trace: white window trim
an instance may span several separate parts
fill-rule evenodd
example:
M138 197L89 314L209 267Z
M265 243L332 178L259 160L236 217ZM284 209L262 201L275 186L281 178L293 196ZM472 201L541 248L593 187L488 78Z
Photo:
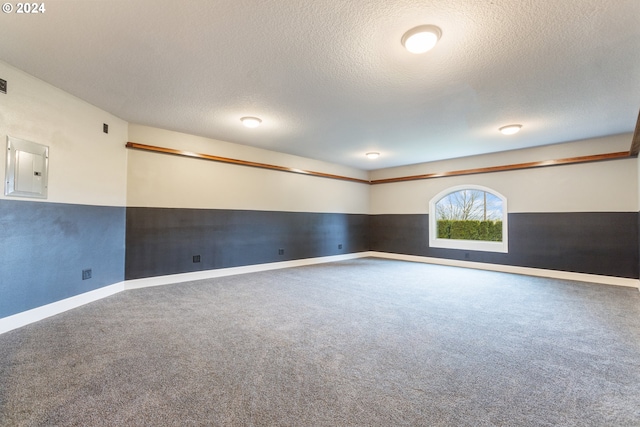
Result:
M445 189L432 198L429 203L429 247L479 251L508 253L508 216L507 199L503 195L492 189L487 187L475 185L460 185ZM486 191L501 199L503 212L502 227L502 232L503 242L491 242L467 240L443 239L437 238L437 228L436 203L447 195L464 189Z

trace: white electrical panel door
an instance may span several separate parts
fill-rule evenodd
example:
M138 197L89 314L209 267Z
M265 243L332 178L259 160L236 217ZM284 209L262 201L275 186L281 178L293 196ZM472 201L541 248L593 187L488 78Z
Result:
M10 196L41 198L47 198L48 178L48 155L49 147L29 141L7 136L7 163L5 185L5 195Z

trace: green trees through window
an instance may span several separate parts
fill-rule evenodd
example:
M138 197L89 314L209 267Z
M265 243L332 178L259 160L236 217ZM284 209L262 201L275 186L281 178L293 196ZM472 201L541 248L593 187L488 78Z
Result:
M474 240L487 241L502 241L502 199L487 191L474 189L464 189L447 194L436 203L437 229L437 238L442 239Z
M508 252L508 230L507 201L505 197L491 189L475 185L466 185L453 187L441 192L431 199L429 206L429 246L442 248L499 252Z

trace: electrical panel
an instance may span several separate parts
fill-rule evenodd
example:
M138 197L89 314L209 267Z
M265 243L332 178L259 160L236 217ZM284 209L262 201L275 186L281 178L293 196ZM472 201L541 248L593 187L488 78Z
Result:
M38 198L47 198L48 182L49 147L37 143L7 136L7 158L5 182L5 196L12 196Z

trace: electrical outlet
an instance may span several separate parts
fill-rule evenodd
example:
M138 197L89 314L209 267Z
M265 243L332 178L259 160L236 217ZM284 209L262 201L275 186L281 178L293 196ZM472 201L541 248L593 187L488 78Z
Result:
M342 249L343 247L342 243L341 245L340 243L338 246L338 249Z
M108 134L108 131L109 125L105 123L103 123L103 132L106 134Z
M200 263L201 261L201 256L199 255L194 255L193 258L193 263Z
M6 95L7 91L7 81L3 79L0 79L0 92L5 93Z
M279 249L278 252L279 255L284 255L284 249Z
M92 279L92 269L84 269L86 270L82 270L82 280Z

